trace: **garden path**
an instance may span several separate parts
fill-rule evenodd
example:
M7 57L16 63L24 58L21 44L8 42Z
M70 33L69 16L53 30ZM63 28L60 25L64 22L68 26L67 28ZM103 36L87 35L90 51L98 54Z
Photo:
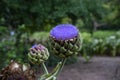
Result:
M76 63L70 65L66 65L61 73L58 78L58 80L120 80L120 57L93 57L90 61L89 63L85 63L84 59L83 58L79 58L79 61Z

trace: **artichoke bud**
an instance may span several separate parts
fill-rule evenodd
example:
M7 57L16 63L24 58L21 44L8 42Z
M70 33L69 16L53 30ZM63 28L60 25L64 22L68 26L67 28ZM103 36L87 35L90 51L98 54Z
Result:
M70 24L61 24L59 25L58 25L55 27L50 31L50 41L51 47L53 51L54 54L61 58L65 58L73 55L77 55L78 54L78 50L79 52L81 48L81 40L80 36L79 31L76 27Z
M0 75L0 80L35 80L35 74L33 70L29 68L28 70L28 68L25 70L23 70L23 66L20 64L14 61L12 61L9 65L1 70L0 74L1 76ZM31 73L32 70L33 73Z
M30 50L28 54L28 58L31 63L36 64L40 64L44 62L49 58L49 54L48 49L43 46L44 45L39 44L38 45L34 45L31 49L30 47Z

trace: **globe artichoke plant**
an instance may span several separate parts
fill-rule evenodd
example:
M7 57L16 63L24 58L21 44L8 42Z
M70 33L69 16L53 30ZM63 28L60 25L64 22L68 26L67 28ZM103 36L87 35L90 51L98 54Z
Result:
M54 54L61 58L66 58L70 56L78 54L78 50L79 51L81 47L80 43L81 45L81 39L78 37L80 37L78 29L74 26L70 24L62 24L57 26L51 30L50 35L51 47L54 52Z
M29 66L28 68L28 66L24 69L23 69L24 67L20 64L16 62L12 62L0 72L0 80L56 80L58 75L61 71L66 61L70 56L77 55L81 47L81 38L79 32L79 31L74 25L68 24L62 24L55 26L50 32L49 40L51 49L56 56L60 58L61 58L61 60L53 70L54 71L48 72L46 65L44 64L48 59L50 55L49 56L49 52L48 49L44 46L40 44L36 44L29 49L28 58L28 59L32 65L37 65L37 66L41 65L43 67L42 69L44 70L44 74L40 75L40 77L37 77L35 71Z

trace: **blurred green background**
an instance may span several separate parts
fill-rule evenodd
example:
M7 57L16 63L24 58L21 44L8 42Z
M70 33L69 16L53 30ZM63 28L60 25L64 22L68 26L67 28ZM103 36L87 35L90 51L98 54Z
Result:
M79 56L82 55L86 60L87 62L90 58L90 56L120 56L120 4L119 6L120 0L0 0L0 69L6 65L11 61L9 60L16 60L23 63L24 62L28 62L27 55L28 49L34 44L40 43L44 45L49 49L50 49L48 42L49 33L50 29L51 29L58 24L66 23L70 23L71 24L76 25L79 30L82 37L83 42L83 46ZM51 56L46 64L49 66L52 66L56 64L58 60L56 57ZM67 64L77 61L77 59L74 55L72 58L68 60ZM51 53L53 52L49 50Z

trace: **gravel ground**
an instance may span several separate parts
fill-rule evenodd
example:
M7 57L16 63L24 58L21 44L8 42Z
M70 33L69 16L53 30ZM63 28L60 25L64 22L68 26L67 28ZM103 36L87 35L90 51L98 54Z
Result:
M63 70L60 75L59 75L57 80L120 80L120 57L93 57L90 61L89 63L85 63L84 59L83 58L79 58L79 61L77 63L69 65L66 65L63 69Z

